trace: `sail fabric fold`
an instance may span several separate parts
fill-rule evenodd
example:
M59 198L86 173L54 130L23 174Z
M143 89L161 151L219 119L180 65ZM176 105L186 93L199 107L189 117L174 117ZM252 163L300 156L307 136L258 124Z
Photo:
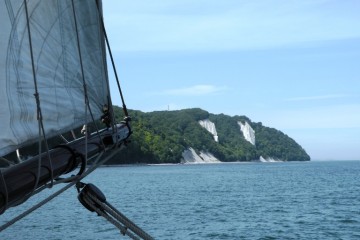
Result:
M81 0L74 0L78 33L76 31L71 0L32 0L27 2L36 78L45 131L48 138L78 127L92 119L85 116L85 94L79 54L77 43L77 35L79 36L81 53L83 62L85 84L91 110L95 119L101 118L103 105L108 103L109 95L104 40L97 8L95 1ZM38 141L39 136L36 100L34 96L35 90L34 78L32 69L29 40L24 2L20 0L5 0L0 3L0 15L2 30L0 36L0 122L1 126L0 143L0 157L25 145Z

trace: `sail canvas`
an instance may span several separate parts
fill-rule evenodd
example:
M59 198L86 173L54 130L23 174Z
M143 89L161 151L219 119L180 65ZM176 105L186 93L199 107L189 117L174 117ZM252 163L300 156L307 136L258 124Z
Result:
M87 96L94 118L99 118L102 113L102 106L108 103L109 95L104 42L96 1L80 0L74 0L75 19L72 8L72 2L67 0L32 0L27 2L28 14L27 18L23 0L5 0L0 3L0 14L2 29L0 36L0 121L1 125L0 144L0 157L22 146L36 141L39 137L38 117L37 112L38 108L34 94L36 84L46 136L50 137L78 127L91 120L85 104L85 96ZM30 31L33 61L30 52L30 44L28 30ZM34 64L35 77L32 68L32 60ZM83 66L83 75L81 68L81 62ZM78 37L80 45L77 44ZM79 53L80 48L81 58Z

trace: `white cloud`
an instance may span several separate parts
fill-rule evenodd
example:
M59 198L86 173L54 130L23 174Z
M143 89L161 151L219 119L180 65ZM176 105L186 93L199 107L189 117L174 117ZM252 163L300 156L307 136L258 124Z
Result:
M183 88L173 89L169 89L162 92L162 94L168 95L183 96L201 96L215 94L219 93L227 89L226 88L225 86L220 87L212 85L194 85L194 86Z

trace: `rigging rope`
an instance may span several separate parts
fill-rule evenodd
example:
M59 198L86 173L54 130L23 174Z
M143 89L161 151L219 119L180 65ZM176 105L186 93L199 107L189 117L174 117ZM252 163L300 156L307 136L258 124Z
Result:
M85 128L86 132L85 139L87 144L88 131L87 126L87 110L88 108L93 123L95 123L95 119L92 112L87 91L87 87L85 77L83 63L82 57L81 50L79 35L75 7L74 0L71 1L72 5L72 8L74 20L76 35L77 45L80 62L81 72L83 84L84 91L85 107ZM99 138L100 142L102 142L100 137L99 130L96 124L95 125L96 131ZM105 146L103 143L103 147L105 150ZM85 156L86 158L87 160L87 156Z
M74 182L70 183L58 191L54 193L47 198L35 205L30 208L17 216L9 221L5 224L1 226L0 227L0 232L4 230L18 221L34 211L47 203L59 195L64 192L68 189L76 184L75 180Z
M71 1L72 5L73 15L74 19L74 23L76 32L76 36L78 52L80 63L81 73L83 85L84 92L85 106L85 117L84 124L85 132L85 163L87 160L87 148L88 138L87 119L87 109L89 108L91 113L90 105L89 107L89 101L87 92L87 88L85 79L84 72L82 57L80 45L78 29L77 24L77 20L75 12L74 2L73 0Z
M107 161L120 151L121 147L121 145L115 145L113 151L105 156L103 160L99 161L95 164L94 164L85 171L81 176L79 175L78 175L68 178L72 180L72 181L56 192L52 194L37 204L10 220L6 223L0 226L0 232L6 229L15 223L28 215L37 209L46 204L53 199L71 187L77 184L80 180L84 178L94 171L94 170ZM65 180L55 182L55 184L60 183L68 182L68 179L63 179ZM103 155L104 152L101 152L97 158L100 159ZM45 186L44 186L36 191L39 192L45 188L47 187Z
M50 187L53 186L53 176L54 176L52 163L46 138L46 135L44 127L41 108L40 103L36 74L35 70L34 57L33 52L32 41L30 27L30 22L28 10L27 2L28 1L24 0L25 11L28 36L30 53L32 67L32 71L34 83L35 92L34 95L36 100L37 112L37 116L39 131L39 155L38 166L35 183L34 186L32 193L28 194L28 196L24 197L24 201L31 197L38 186L39 180L40 180L41 162L41 134L43 137L49 162L50 169L51 181Z
M111 60L112 66L116 81L119 93L121 98L123 111L125 116L123 123L125 123L129 129L129 133L128 137L130 136L132 132L129 123L130 120L131 122L131 119L128 113L128 111L126 106L125 101L120 84L119 78L117 72L115 63L113 57L112 52L107 34L101 10L99 4L97 0L94 0L96 4L98 14L105 40L107 49L109 53L109 56ZM112 117L114 117L113 108L111 108L112 112Z
M120 229L121 234L126 235L133 239L139 239L150 240L154 240L151 236L129 219L109 203L106 201L106 197L104 195L95 185L91 184L84 184L82 183L78 185L79 196L78 197L79 201L90 211L93 212L95 211L98 215L103 217L115 226ZM79 188L83 187L80 192Z
M101 138L99 130L95 124L97 134L103 147L103 151L99 153L94 163L84 172L83 172L86 168L87 156L83 157L74 152L72 157L81 157L82 163L80 171L77 175L64 179L60 179L54 182L54 171L48 145L44 127L37 82L34 60L29 19L28 9L26 0L24 0L24 4L25 8L31 60L35 91L34 95L36 100L37 114L39 129L39 157L37 174L34 174L36 178L33 191L26 196L24 201L34 194L39 192L48 187L52 187L54 184L63 183L69 183L62 188L6 223L0 227L0 232L4 230L13 224L26 216L47 203L71 187L79 183L79 181L88 175L101 165L118 153L122 145L131 134L131 130L129 124L130 118L128 114L124 99L117 74L109 43L106 33L104 23L97 2L96 2L100 20L115 75L123 106L123 110L125 115L124 123L128 127L129 131L127 136L122 142L117 138L112 147L114 151L106 152L106 156L100 161L100 158L105 154L106 148L104 143ZM116 226L120 228L122 233L126 234L134 239L138 239L134 234L136 234L144 239L154 239L142 230L109 204L108 202L107 204L98 209L101 213L105 208L108 213L106 217ZM77 41L84 90L86 119L85 121L87 124L87 111L88 109L93 122L96 123L89 103L81 53L79 36L75 10L74 1L72 0L72 6L74 17ZM41 158L41 143L43 137L49 162L49 169L51 177L51 183L38 188L38 185L40 180ZM8 202L8 191L2 171L0 171L0 181L4 182L3 186L5 186L5 204L4 208L0 209L0 214L6 209ZM90 198L85 197L88 202L90 199L90 204L100 204L96 198L90 194ZM87 133L85 139L85 145L87 148ZM109 215L113 217L110 220ZM132 232L128 231L128 227ZM120 220L120 223L115 222Z
M81 162L81 166L79 172L78 171L77 175L82 175L82 174L85 170L87 165L87 161L86 157L82 154L77 152L73 149L67 145L58 145L54 148L62 148L70 152L72 156L73 164L73 166L75 166L77 165L76 160L78 158L80 158ZM74 168L69 168L72 169ZM67 173L69 172L64 172Z
M103 18L99 5L97 0L93 0L97 3L96 4L99 16L106 43L107 48L109 52L109 54L111 61L115 77L117 83L118 89L121 99L123 105L123 109L125 116L125 117L129 117L129 116L125 102L122 92L119 79L118 77L116 68L111 49L107 35Z

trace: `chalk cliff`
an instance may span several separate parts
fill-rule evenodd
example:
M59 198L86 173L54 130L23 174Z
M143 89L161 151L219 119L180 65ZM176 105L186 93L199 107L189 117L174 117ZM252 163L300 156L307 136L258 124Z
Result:
M206 120L200 120L198 121L201 126L203 127L213 135L215 141L218 142L218 135L216 129L215 124L208 119L204 119Z
M245 121L244 125L241 121L238 121L238 125L240 126L240 129L245 139L252 144L255 145L255 132L251 127L248 122Z
M146 113L134 110L128 111L133 118L132 125L133 133L130 138L130 142L124 150L118 155L109 161L109 163L119 164L120 163L148 163L213 162L220 161L224 162L245 161L264 161L268 162L275 161L309 161L310 157L302 147L287 135L277 129L263 126L261 122L252 122L247 116L230 116L223 114L213 114L201 109L196 108L173 111L161 111ZM122 111L118 110L120 114L114 114L118 119L122 119Z
M200 154L198 155L193 148L190 147L182 153L182 158L181 163L215 163L220 162L219 160L210 153L205 151L200 151Z
M282 160L280 159L275 159L270 157L266 158L265 158L262 156L260 156L259 159L260 162L282 162Z

